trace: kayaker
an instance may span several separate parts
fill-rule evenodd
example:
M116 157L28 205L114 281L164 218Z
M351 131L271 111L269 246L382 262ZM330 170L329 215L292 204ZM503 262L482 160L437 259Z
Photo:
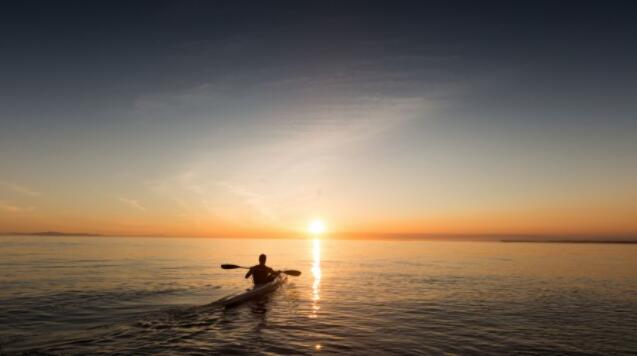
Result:
M261 284L270 282L274 280L282 271L275 271L271 268L265 265L267 257L264 253L259 256L259 264L252 267L248 271L245 276L246 279L252 276L254 284Z

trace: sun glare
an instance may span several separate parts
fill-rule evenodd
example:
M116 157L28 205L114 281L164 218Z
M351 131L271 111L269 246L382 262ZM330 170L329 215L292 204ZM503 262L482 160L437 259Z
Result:
M317 235L324 233L326 229L325 225L321 220L317 219L315 219L309 224L308 228L308 232L312 234Z

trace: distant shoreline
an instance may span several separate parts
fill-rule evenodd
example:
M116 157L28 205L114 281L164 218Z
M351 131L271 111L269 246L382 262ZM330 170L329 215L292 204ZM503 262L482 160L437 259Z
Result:
M108 235L106 235L91 233L71 233L51 231L44 231L46 232L41 232L19 233L4 233L0 235L9 236L13 235L14 236L67 236L74 237L72 236L81 237L79 236L86 237L104 237Z
M587 244L637 244L637 241L631 240L611 240L607 241L601 240L500 240L500 242L509 243L564 243Z

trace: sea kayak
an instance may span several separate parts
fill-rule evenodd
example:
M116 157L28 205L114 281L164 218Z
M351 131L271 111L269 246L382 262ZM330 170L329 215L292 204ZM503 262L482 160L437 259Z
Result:
M266 295L273 292L279 288L287 279L287 274L281 273L272 281L267 283L256 285L242 293L237 294L229 296L221 300L222 304L226 306L233 306L244 302L249 300L258 298Z

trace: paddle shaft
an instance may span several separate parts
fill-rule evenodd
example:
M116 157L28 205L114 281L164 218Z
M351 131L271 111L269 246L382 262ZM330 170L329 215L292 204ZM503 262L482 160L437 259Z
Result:
M221 267L223 269L238 269L236 268L245 269L250 269L250 267L247 267L230 264L222 264ZM293 276L298 276L302 273L300 271L294 270L286 270L280 272Z

